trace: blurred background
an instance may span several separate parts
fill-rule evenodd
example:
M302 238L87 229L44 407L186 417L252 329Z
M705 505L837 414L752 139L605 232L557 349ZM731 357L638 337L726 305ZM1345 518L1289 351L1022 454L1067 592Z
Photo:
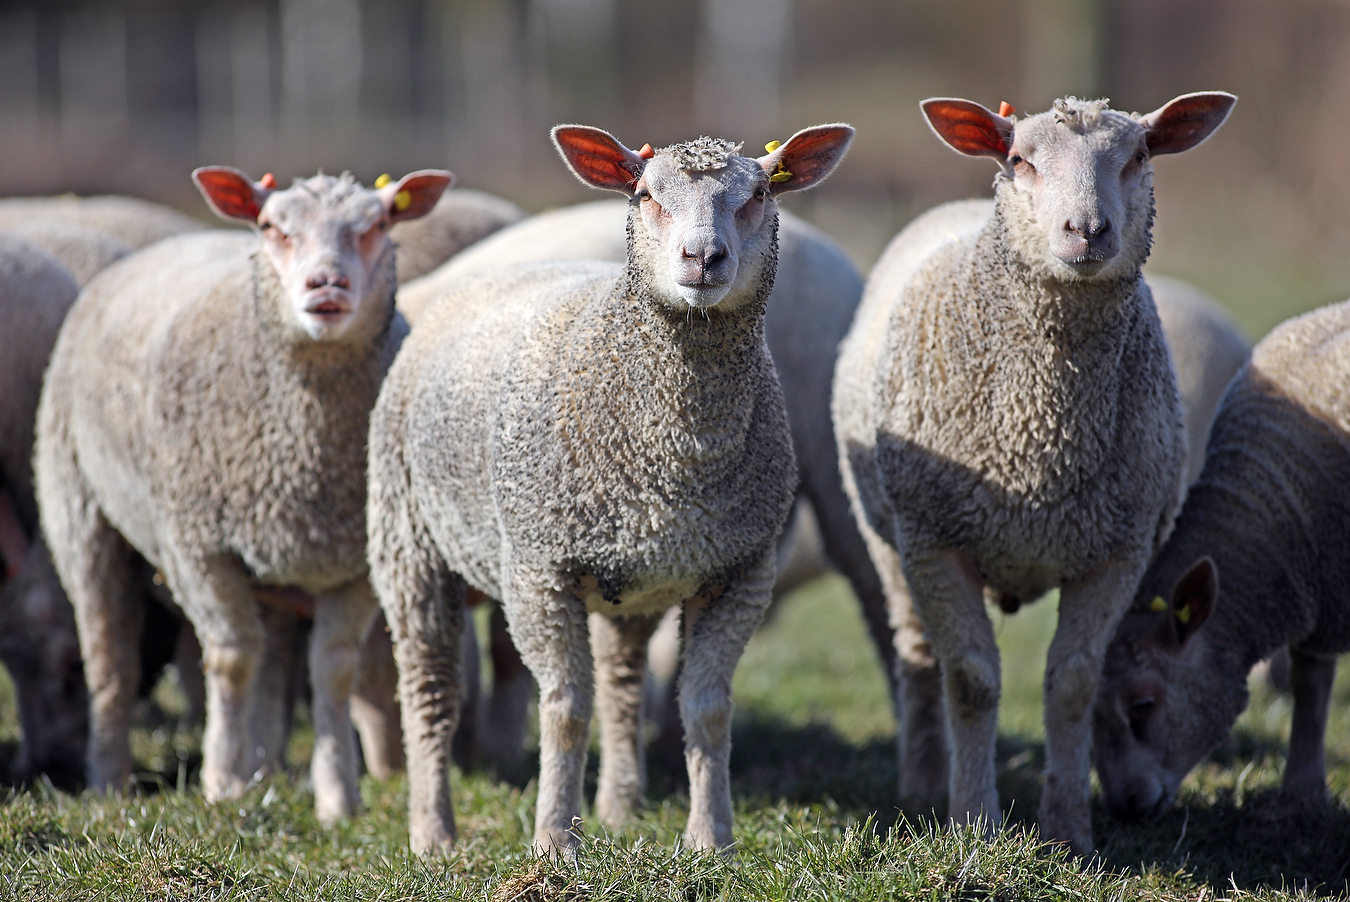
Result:
M1005 100L1024 112L1042 111L1058 95L1107 96L1117 109L1149 111L1181 92L1222 88L1241 96L1233 117L1213 140L1189 154L1158 159L1155 269L1190 279L1222 299L1254 338L1288 315L1350 295L1350 183L1342 169L1350 127L1350 2L1342 0L662 0L6 0L0 3L0 195L127 192L208 216L187 175L197 164L223 164L280 178L350 169L367 183L381 173L436 166L454 169L462 185L498 193L531 211L594 197L567 174L547 139L548 127L567 120L602 126L631 146L659 145L709 132L744 141L749 150L811 124L844 119L860 130L847 161L823 189L789 200L789 206L834 234L864 270L908 218L942 200L989 193L993 165L951 153L928 132L916 104L930 95L964 96L994 108Z

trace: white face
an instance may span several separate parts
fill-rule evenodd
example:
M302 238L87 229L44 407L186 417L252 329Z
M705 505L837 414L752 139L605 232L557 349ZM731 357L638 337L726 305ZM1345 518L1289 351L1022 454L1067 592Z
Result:
M357 320L364 300L371 294L386 256L392 253L393 245L388 236L390 220L377 193L350 182L318 175L285 190L275 192L267 199L257 220L265 251L283 286L296 322L316 341L340 340Z
M1005 169L1026 212L1035 220L1034 234L1044 241L1042 247L1019 249L1066 281L1112 278L1142 262L1151 207L1151 169L1144 130L1132 117L1105 110L1094 124L1078 130L1056 120L1054 112L1040 114L1017 124Z
M768 216L775 208L764 169L754 160L734 155L724 169L694 172L679 168L667 153L659 153L645 168L634 195L647 231L663 251L666 265L648 273L663 296L681 298L690 308L705 309L723 304L724 309L754 295L763 268L759 265L741 265L752 257L761 260L773 240L772 216Z

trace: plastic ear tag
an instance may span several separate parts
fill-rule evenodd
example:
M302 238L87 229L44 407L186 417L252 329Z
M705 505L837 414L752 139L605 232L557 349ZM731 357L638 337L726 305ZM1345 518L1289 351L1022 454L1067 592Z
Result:
M776 150L781 146L781 142L777 140L769 141L765 146L765 151L771 153Z
M651 159L655 156L655 151L649 143L644 143L644 144L637 154L644 159Z
M410 192L407 189L399 191L395 196L394 201L395 208L400 212L406 211L411 205L412 200Z
M1175 615L1178 621L1184 625L1188 623L1191 618L1191 613L1189 607L1189 603L1176 610Z
M273 174L269 172L263 175L259 182L262 187L269 190L275 189L277 185L276 180Z
M1015 111L1015 108L1010 104L1005 101L1001 101L1000 104L998 113L1000 116L1005 118L1012 115Z
M384 188L392 182L392 178L387 172L378 176L374 183L374 187L377 189Z
M1168 606L1167 602L1160 596L1155 596L1150 605L1150 609L1155 612L1161 612L1167 610Z

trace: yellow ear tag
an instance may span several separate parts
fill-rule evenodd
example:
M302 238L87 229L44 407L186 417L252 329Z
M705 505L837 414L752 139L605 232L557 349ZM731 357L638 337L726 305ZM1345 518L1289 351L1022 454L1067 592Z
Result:
M1191 618L1191 613L1189 609L1189 603L1176 610L1175 615L1178 621L1184 625L1188 623Z
M782 183L788 181L793 177L791 172L785 170L781 170L770 176L770 181L773 183Z
M374 181L374 187L378 189L387 186L393 181L391 177L388 173L383 173Z
M401 212L405 211L410 207L412 200L410 192L406 190L402 190L395 195L394 204L396 209Z
M1161 612L1167 610L1168 606L1167 602L1160 596L1155 596L1150 605L1150 609L1155 612Z
M771 153L776 150L781 146L781 142L777 140L769 141L765 146L765 151Z

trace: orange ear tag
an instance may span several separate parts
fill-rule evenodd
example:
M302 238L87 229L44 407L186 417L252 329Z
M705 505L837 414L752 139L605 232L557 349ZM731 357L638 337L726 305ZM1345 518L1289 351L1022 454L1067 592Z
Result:
M654 157L655 151L649 143L644 143L638 154L641 158L650 160Z
M1001 101L998 113L1000 116L1005 118L1012 115L1015 111L1014 107L1005 101Z
M276 179L273 174L269 172L263 175L259 183L264 188L270 190L275 189L277 185Z

